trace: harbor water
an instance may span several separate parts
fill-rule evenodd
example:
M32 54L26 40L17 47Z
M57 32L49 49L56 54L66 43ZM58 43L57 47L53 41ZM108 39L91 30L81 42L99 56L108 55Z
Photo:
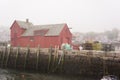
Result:
M50 74L49 73L47 74L40 73L32 72L18 71L14 70L0 69L0 80L101 80L99 78L91 77L82 76L78 75L74 76L66 75Z

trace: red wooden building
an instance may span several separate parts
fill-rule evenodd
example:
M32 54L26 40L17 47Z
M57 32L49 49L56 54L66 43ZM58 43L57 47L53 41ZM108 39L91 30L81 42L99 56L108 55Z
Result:
M57 46L61 46L62 43L67 43L71 44L72 36L72 35L67 25L68 24L58 24L42 25L34 25L28 21L28 19L25 21L21 21L15 20L10 28L11 30L11 46L15 47L18 46L25 47L29 45L31 47L38 47L39 44L41 46L39 47L45 48L49 48L50 46L54 47Z

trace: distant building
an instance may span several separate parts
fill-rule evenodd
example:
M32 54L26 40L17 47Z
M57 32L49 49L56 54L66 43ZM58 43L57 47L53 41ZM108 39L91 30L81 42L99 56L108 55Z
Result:
M109 40L106 35L100 34L96 36L94 41L98 41L104 43L109 42Z
M120 31L118 34L117 41L120 41Z
M113 42L112 45L114 46L115 50L116 51L120 51L120 42Z
M31 47L38 47L39 44L41 46L39 47L45 48L49 48L50 46L54 47L57 46L61 46L62 43L67 43L71 44L72 39L72 35L67 25L68 24L62 23L64 24L58 24L42 25L33 25L32 22L31 24L27 18L26 23L25 21L21 21L15 20L10 28L11 30L11 46L15 46L13 47L20 46L25 47L29 45Z

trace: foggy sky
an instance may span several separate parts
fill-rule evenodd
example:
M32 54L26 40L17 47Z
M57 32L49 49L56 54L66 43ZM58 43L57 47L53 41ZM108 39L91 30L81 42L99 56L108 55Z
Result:
M120 0L0 0L0 25L2 25L10 27L12 24L14 20L20 20L25 21L26 18L28 18L30 22L31 22L36 25L48 24L67 23L69 27L73 27L71 31L76 32L87 32L89 31L102 32L106 30L110 30L113 28L119 28L120 30Z

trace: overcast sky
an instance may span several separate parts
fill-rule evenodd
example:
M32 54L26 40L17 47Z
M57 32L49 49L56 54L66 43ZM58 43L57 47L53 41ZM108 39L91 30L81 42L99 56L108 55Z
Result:
M120 0L0 0L0 25L9 26L9 28L12 24L14 20L21 20L25 21L26 18L29 18L29 21L36 25L48 24L67 23L69 27L73 27L71 31L76 32L87 32L89 31L102 32L106 30L110 30L115 27L120 29Z

